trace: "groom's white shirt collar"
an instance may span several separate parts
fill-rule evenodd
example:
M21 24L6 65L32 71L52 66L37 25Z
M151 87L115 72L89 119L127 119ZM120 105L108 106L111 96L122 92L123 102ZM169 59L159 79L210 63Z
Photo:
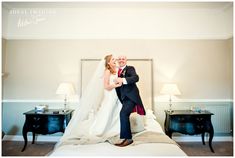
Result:
M119 67L123 70L127 65L126 65L122 67Z

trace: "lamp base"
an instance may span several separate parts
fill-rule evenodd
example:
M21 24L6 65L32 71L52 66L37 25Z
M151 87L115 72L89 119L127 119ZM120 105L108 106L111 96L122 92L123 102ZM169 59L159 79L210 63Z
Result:
M63 109L62 112L66 113L68 110L69 109Z
M171 109L170 109L169 109L166 111L171 113L175 111Z

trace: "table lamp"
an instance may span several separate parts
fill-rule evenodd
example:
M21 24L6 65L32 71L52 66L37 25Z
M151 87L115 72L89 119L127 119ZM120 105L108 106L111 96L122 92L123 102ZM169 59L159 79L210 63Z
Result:
M60 83L60 84L57 89L56 92L56 94L60 95L64 95L64 107L63 112L66 112L67 110L67 97L72 95L76 93L75 92L73 85L70 83Z
M169 108L168 112L173 112L172 107L172 102L171 104L172 100L171 97L177 95L181 95L181 92L179 90L177 85L172 83L167 83L169 84L164 84L160 92L162 94L164 94L169 95L170 99L169 97Z

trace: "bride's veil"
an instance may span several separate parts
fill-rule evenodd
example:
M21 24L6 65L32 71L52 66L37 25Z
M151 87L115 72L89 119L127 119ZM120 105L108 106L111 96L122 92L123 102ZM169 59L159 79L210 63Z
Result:
M105 67L105 61L103 58L99 63L96 69L87 86L81 96L79 104L76 108L70 121L64 133L64 134L60 140L60 142L65 141L68 139L77 137L79 130L77 129L82 121L87 120L90 112L96 112L100 105L103 97L104 91L104 87L103 78Z

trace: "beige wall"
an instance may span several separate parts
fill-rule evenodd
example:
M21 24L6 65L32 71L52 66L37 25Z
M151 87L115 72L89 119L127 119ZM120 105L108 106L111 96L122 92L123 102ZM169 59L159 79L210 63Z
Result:
M6 59L6 42L7 40L6 39L2 39L2 73L6 72L5 71Z
M232 99L232 71L232 65L233 61L232 56L232 39L226 40L136 40L104 40L99 40L7 40L7 53L6 70L10 75L4 79L3 90L3 99L30 100L54 100L59 99L55 92L57 87L60 82L65 81L73 82L79 93L80 73L80 58L101 58L108 53L113 53L114 55L125 54L129 58L153 58L154 64L154 91L156 99L160 95L159 92L163 82L176 82L183 95L179 96L180 99Z

